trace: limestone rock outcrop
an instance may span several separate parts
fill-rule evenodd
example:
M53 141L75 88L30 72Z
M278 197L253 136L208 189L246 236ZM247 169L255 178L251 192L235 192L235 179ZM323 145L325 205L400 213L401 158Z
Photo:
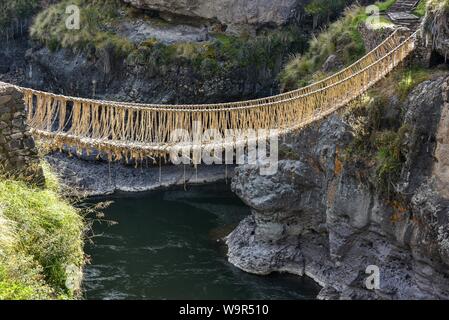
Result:
M352 135L347 123L336 115L287 138L285 143L299 158L280 160L278 174L262 177L254 166L241 166L236 169L232 186L237 195L252 208L252 215L244 220L227 238L229 262L246 271L257 274L268 274L272 272L287 272L311 277L323 287L319 299L449 299L449 197L448 190L449 180L447 152L449 77L440 77L423 83L415 88L405 102L394 102L404 113L400 121L408 129L404 144L406 157L396 189L404 198L405 208L383 197L372 185L365 164L348 162L339 156L351 142ZM378 265L380 273L380 289L368 290L365 284L367 266Z
M303 0L278 0L274 1L270 0L123 0L123 1L141 9L155 10L160 12L210 20L215 20L223 24L238 25L265 25L270 24L279 26L287 23L293 17L297 14L297 9Z

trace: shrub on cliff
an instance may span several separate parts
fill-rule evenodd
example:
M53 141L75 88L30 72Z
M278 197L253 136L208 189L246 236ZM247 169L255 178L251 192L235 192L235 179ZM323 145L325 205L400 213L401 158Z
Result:
M82 218L77 210L65 200L58 195L57 183L54 177L46 170L47 186L43 189L12 180L7 177L0 178L0 299L59 299L72 298L76 296L80 277L80 271L84 263L83 242L84 223Z
M320 22L325 22L329 23L331 16L335 15L335 13L340 12L347 6L353 3L353 0L313 0L307 4L305 8L306 13L313 16L313 30L318 26Z
M6 1L1 1L0 6L0 37L10 37L19 32L23 32L23 22L30 18L32 14L34 14L39 6L40 0L8 0Z
M413 13L417 16L420 17L421 17L425 16L426 10L426 8L428 0L420 0L418 4Z
M63 48L68 48L85 53L94 58L103 50L114 53L115 58L123 60L132 66L138 65L143 67L147 75L164 75L164 71L173 66L182 66L191 67L203 78L215 77L220 72L225 74L231 70L246 68L253 74L255 68L267 68L272 70L279 66L283 56L292 51L301 51L305 46L304 36L295 28L286 27L280 30L262 31L256 36L243 35L235 36L219 33L211 33L209 41L197 42L181 42L170 44L165 44L152 37L137 44L116 32L117 26L124 22L134 21L136 17L136 12L117 0L109 1L63 0L38 14L31 29L31 36L36 40L44 44L53 51ZM68 4L79 5L81 18L80 30L68 30L65 25L66 14L65 10ZM143 20L149 18L141 14L139 18Z
M70 0L62 0L42 11L38 14L29 32L33 38L43 43L53 50L60 48L75 48L81 50L88 50L92 48L100 49L112 44L118 53L125 54L132 49L131 43L114 34L111 30L106 29L105 26L113 23L119 16L119 9L122 5L119 0L104 1ZM71 30L66 27L66 20L68 16L65 9L70 5L75 5L82 9L80 13L80 30Z
M321 75L317 73L331 54L336 54L341 63L347 65L361 57L365 52L364 44L361 36L357 29L363 9L358 5L346 10L343 18L331 24L328 29L321 33L310 41L309 48L305 54L293 58L285 67L280 76L280 80L283 87L284 91L291 90L306 85Z
M325 30L315 37L310 41L308 51L304 54L293 57L286 65L280 75L280 81L284 91L292 90L306 85L327 76L327 74L354 62L365 54L365 46L361 35L359 31L359 25L366 22L368 15L365 8L356 5L347 8L342 18L332 24ZM395 0L388 0L376 4L381 12L388 10L395 2ZM333 55L334 66L323 68L326 62ZM385 22L381 19L382 26Z
M362 167L366 167L369 179L378 192L388 198L392 199L396 196L395 187L400 177L402 168L406 160L407 151L405 147L405 142L410 131L409 125L404 124L404 111L402 107L403 103L420 83L438 76L438 72L433 74L427 69L421 69L414 67L408 67L395 70L386 78L381 81L362 98L353 102L353 108L347 110L344 115L346 122L352 127L353 139L343 154L345 162Z

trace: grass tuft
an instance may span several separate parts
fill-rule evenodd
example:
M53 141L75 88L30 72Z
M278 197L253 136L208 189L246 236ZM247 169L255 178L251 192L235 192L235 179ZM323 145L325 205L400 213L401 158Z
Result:
M83 245L84 223L79 211L72 206L68 201L59 196L57 180L48 170L48 166L44 165L48 185L44 188L34 187L26 183L3 178L0 181L0 299L64 299L77 297L81 277L75 278L79 273L74 274L72 270L81 270L84 263Z
M418 68L414 67L408 69L398 78L397 91L401 100L405 100L409 94L412 90L414 88L419 84L425 81L430 79L431 75L429 69Z
M23 27L23 23L28 19L36 12L40 5L40 0L8 0L6 1L1 1L0 6L0 37L12 36Z
M420 0L420 1L418 5L415 9L413 13L417 16L420 17L424 17L426 13L426 9L428 0Z
M347 65L355 61L365 53L365 49L363 40L357 28L361 20L364 9L358 6L355 6L346 10L343 18L331 24L326 31L319 34L319 36L312 39L309 44L309 48L305 54L294 57L285 67L280 76L280 81L284 91L292 90L306 85L315 80L314 74L321 68L328 57L333 54L336 54L343 64Z
M62 0L57 3L48 7L37 16L31 29L32 38L46 45L52 52L62 48L68 48L78 52L84 52L90 57L98 57L100 51L114 52L113 59L122 60L133 66L137 65L142 67L148 75L163 75L173 66L191 67L198 75L206 79L227 73L236 69L249 69L252 75L254 68L267 68L273 70L279 68L283 56L292 51L303 51L305 44L304 35L297 29L293 27L285 27L281 30L261 31L256 37L242 36L233 36L219 33L213 34L210 41L203 42L164 44L153 38L149 38L139 43L132 43L129 39L114 33L120 23L132 18L136 14L119 0L105 1L69 0ZM78 5L81 9L81 17L80 30L68 30L65 25L66 14L65 9L68 4Z
M359 26L363 23L367 23L369 17L365 7L355 5L346 9L343 17L337 21L331 24L328 28L312 39L309 43L309 48L305 54L294 56L286 65L280 75L280 82L284 91L293 90L307 85L328 75L323 73L320 69L322 68L326 60L332 55L336 55L338 62L338 68L349 65L361 58L366 52L365 45L362 36L359 31ZM387 11L397 0L387 0L387 1L375 3L381 13ZM372 28L377 29L390 26L392 24L386 19L381 17L379 22L374 25L370 24ZM333 72L337 70L329 70Z

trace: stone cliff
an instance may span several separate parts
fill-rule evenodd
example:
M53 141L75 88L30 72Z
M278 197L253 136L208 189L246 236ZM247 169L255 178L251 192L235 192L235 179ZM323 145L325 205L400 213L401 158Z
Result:
M34 140L25 121L26 116L22 93L11 86L2 86L0 83L0 174L8 173L11 175L20 177L41 185L44 180L42 169L40 167L38 155Z
M272 25L278 26L286 24L298 14L300 6L306 1L300 0L279 0L275 1L269 0L190 0L186 1L172 0L122 0L140 9L147 9L195 18L216 21L223 24L230 25L251 25L255 26Z
M288 148L290 156L280 161L278 174L271 176L259 176L257 168L249 166L238 167L231 186L244 202L253 208L253 214L242 222L227 239L230 262L248 272L262 274L278 271L310 276L324 287L319 297L323 299L350 299L377 298L394 299L449 298L449 195L447 189L449 181L447 169L449 77L441 76L425 82L415 88L404 102L392 98L387 104L388 115L384 115L383 122L401 118L398 128L408 128L401 142L402 166L398 179L391 184L395 197L386 196L372 182L373 159L358 158L354 161L343 155L350 148L354 138L353 129L344 116L333 116L326 120L286 139L283 148ZM371 291L365 288L366 269L371 264L380 268L380 289Z
M72 32L65 27L65 7L71 1L61 0L47 8L42 8L33 21L28 39L27 32L8 42L8 46L0 49L0 80L25 86L74 96L93 97L102 99L151 103L205 103L243 100L271 95L279 91L277 77L285 60L293 53L301 52L306 45L310 27L287 22L297 0L274 1L229 1L225 2L191 1L133 1L137 8L146 8L146 4L150 3L161 10L156 13L132 7L121 1L95 2L86 1L80 15L91 13L99 16L95 22L84 18L80 32ZM249 28L233 33L212 16L217 14L234 17ZM263 15L258 29L252 27L252 18L237 18L241 15ZM171 19L166 14L181 14L190 12L189 18L181 16ZM216 12L202 17L209 10ZM271 26L270 19L279 21Z

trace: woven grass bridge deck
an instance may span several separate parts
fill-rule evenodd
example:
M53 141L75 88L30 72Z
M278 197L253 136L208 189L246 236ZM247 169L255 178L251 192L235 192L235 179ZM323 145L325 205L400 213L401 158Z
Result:
M388 74L414 50L416 34L403 29L397 29L377 47L350 66L327 78L300 89L266 98L229 103L190 105L167 105L145 104L105 101L66 96L14 86L23 93L28 112L27 120L35 137L53 149L74 148L80 152L96 150L108 155L110 160L132 159L139 160L167 155L180 145L172 141L171 134L175 129L183 129L191 133L199 129L203 133L209 129L214 129L224 136L227 131L264 130L278 129L279 135L298 130L335 112L363 94ZM222 146L233 148L249 142L236 133L232 138L222 142ZM201 141L192 147L201 148L210 147L211 142Z

